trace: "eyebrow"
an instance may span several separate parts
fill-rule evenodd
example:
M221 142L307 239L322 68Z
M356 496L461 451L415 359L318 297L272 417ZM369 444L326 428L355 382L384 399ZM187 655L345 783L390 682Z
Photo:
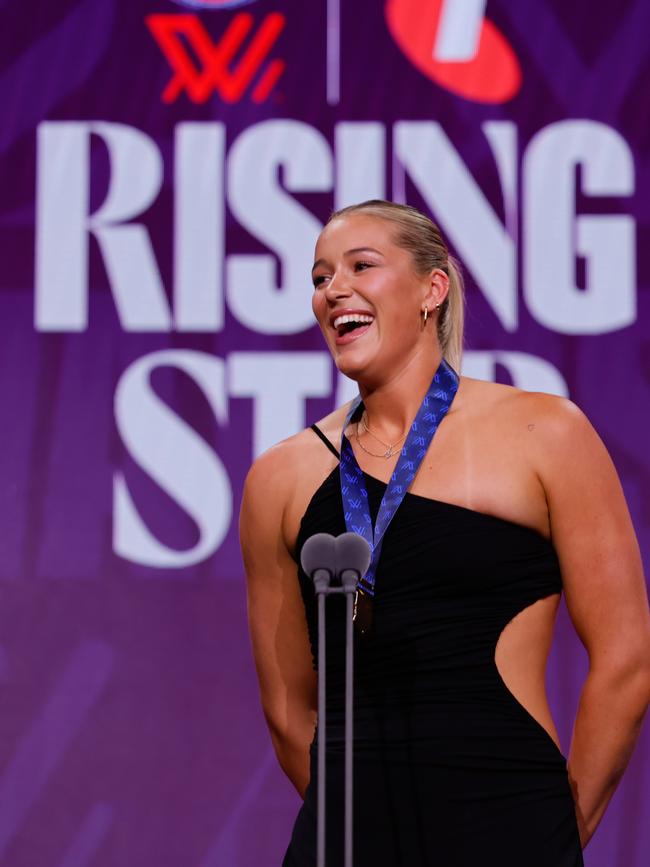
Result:
M382 253L374 248L370 247L357 247L346 251L343 256L348 256L354 254L364 252L371 252L379 255L383 257ZM322 258L316 261L313 266L312 273L318 266L326 264L326 260Z

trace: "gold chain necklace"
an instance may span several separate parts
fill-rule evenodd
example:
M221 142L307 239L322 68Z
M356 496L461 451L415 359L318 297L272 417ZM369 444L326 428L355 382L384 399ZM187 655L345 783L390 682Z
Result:
M358 445L368 454L374 457L382 457L386 459L391 458L396 452L393 450L406 438L408 431L394 444L389 444L383 441L372 432L364 421L363 422L363 415L361 421L366 431L375 439L383 445L387 447L387 450L382 454L373 453L363 445L359 438L359 422L357 422L355 430L355 435Z

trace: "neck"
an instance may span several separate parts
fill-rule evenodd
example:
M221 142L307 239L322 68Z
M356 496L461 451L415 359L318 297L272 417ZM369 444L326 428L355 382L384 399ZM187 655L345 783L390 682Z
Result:
M393 442L399 439L412 423L431 383L434 374L441 362L442 354L438 346L434 350L429 346L426 353L422 353L413 357L389 379L372 387L359 382L359 390L365 406L368 425L375 431L384 434L388 442Z

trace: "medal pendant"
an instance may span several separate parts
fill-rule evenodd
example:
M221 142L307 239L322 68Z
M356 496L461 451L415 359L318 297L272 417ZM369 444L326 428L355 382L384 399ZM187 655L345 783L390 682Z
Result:
M360 589L356 591L353 612L353 620L358 631L363 636L367 635L370 630L372 623L372 597L365 593Z

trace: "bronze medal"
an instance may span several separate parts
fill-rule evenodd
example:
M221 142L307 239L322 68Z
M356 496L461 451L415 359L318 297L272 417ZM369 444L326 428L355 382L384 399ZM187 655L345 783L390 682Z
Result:
M370 631L372 624L372 597L363 591L363 589L358 589L355 595L353 618L357 630L361 636L366 636Z

